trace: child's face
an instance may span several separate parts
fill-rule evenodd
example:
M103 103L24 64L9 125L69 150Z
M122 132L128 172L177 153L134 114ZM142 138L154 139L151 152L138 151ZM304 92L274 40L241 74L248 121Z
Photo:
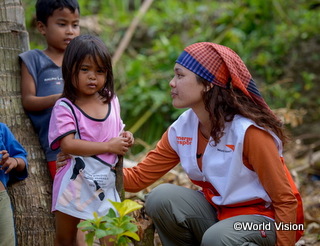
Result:
M79 13L77 9L73 14L67 7L62 9L58 9L54 11L52 16L49 17L47 21L47 26L40 22L38 22L38 28L41 34L45 36L49 49L55 50L57 52L64 52L67 46L72 39L80 35L79 18Z
M73 85L77 88L77 95L78 99L81 97L86 97L96 95L104 86L106 82L107 72L105 68L101 65L99 65L103 63L101 61L98 57L97 61L98 59L99 66L95 63L91 56L87 56L82 63L78 74L78 83Z

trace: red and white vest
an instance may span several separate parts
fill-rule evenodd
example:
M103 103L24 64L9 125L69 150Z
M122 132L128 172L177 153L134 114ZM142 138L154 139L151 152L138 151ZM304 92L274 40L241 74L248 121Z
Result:
M196 157L197 153L198 133L198 129L199 121L195 113L190 109L182 114L169 128L168 136L171 147L176 151L180 158L181 165L193 183L200 186L206 198L217 210L219 220L225 219L234 216L246 214L257 214L267 216L274 219L274 210L271 205L271 200L259 180L257 173L247 168L243 162L243 147L246 130L252 125L265 130L248 119L237 114L232 121L225 124L224 135L217 146L210 145L210 140L206 147L202 159L202 172L199 168ZM281 141L273 132L267 131L273 138L278 150L280 160L283 162L283 167L291 187L292 191L298 202L296 224L303 224L304 220L302 200L288 169L284 163L282 154L283 146ZM296 231L296 241L302 236L303 230Z
M171 125L168 136L170 144L180 157L181 164L190 179L196 184L202 187L207 200L218 209L218 218L222 219L241 214L260 214L274 218L274 212L271 206L271 200L259 180L257 173L247 168L244 164L242 160L244 139L246 130L252 125L261 128L252 121L239 115L235 116L233 121L226 123L224 135L217 146L213 146L208 144L203 154L202 163L202 172L198 167L196 155L197 153L198 131L199 120L193 111L189 109L180 116L178 120ZM279 151L279 158L282 154L282 143L276 135L270 132L274 139Z

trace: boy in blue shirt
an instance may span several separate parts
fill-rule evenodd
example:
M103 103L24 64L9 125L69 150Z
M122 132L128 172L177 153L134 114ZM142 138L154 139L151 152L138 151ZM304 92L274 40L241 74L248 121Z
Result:
M37 29L44 37L48 46L43 50L36 49L27 51L19 55L21 66L21 90L22 104L27 113L38 136L40 144L44 152L51 178L53 181L56 171L56 155L61 151L58 149L54 151L50 149L48 142L48 131L52 108L61 95L64 85L61 68L65 50L70 41L74 38L80 35L80 7L77 0L37 0L35 7L36 11ZM84 245L84 234L79 229L77 243L78 246Z
M12 207L11 203L10 198L7 192L7 187L8 183L25 179L28 175L27 168L27 154L25 150L22 145L18 142L10 130L4 123L0 123L0 235L1 245L12 246L16 245L15 231L13 215Z
M48 141L48 129L52 108L56 101L60 97L63 90L64 83L62 77L61 67L65 49L71 40L80 34L80 29L79 25L80 17L80 8L77 0L37 0L36 6L37 26L38 31L43 35L46 41L47 45L46 49L42 50L36 49L27 51L19 55L21 63L21 88L22 104L32 122L35 130L38 135L41 146L44 151L49 170L53 181L56 171L56 156L59 150L53 151L49 148Z

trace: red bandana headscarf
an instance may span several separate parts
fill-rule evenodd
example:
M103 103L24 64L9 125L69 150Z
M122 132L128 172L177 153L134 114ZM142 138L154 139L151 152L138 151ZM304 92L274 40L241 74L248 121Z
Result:
M218 86L225 88L231 87L239 89L256 103L266 108L271 111L269 107L261 95L254 82L250 73L240 57L232 50L227 47L213 43L207 42L203 42L199 43L196 43L186 47L182 53L175 62L185 67L199 76Z

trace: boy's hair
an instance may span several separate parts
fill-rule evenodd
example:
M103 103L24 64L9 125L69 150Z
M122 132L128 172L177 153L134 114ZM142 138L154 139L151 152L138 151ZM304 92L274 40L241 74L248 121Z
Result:
M77 98L76 91L74 84L78 84L78 75L82 64L85 58L90 57L92 58L96 65L101 67L107 74L105 83L103 87L99 92L105 103L109 103L114 95L114 83L112 67L112 59L107 47L101 39L97 37L92 35L87 34L85 35L81 35L73 39L68 45L65 52L62 64L62 73L64 81L64 90L62 96L67 98L74 103Z
M37 0L36 5L36 20L42 22L45 26L47 23L48 17L52 16L53 12L58 9L68 8L73 14L77 9L80 15L80 8L77 0Z

